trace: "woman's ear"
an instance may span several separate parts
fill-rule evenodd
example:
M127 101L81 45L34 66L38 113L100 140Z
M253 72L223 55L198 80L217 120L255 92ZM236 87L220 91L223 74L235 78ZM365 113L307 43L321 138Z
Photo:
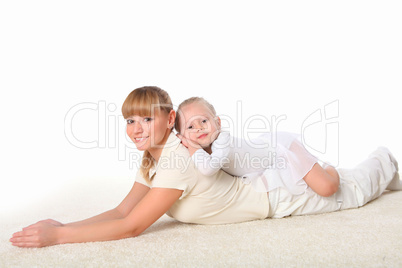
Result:
M176 116L176 112L173 110L172 109L169 113L168 124L168 128L173 129L175 122Z

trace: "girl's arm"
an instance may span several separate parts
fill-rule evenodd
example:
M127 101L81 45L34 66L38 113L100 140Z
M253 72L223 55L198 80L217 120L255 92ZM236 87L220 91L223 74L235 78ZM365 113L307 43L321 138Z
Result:
M114 240L138 235L147 228L167 211L181 195L183 191L175 189L155 188L151 190L147 187L137 182L128 195L119 206L115 209L83 221L65 225L57 225L48 221L43 221L25 228L20 232L15 233L10 240L15 246L24 247L40 247L58 244L97 241ZM139 193L138 197L135 193Z
M189 151L195 165L200 173L206 176L211 176L215 174L219 170L227 164L229 163L229 155L231 150L230 146L230 142L231 136L226 132L224 133L220 133L216 140L215 140L211 146L212 150L211 154L210 154L199 146L199 145L187 140L185 137L180 134L176 134L181 140L183 145L188 148Z
M229 148L220 148L215 150L209 155L205 150L201 149L197 150L192 156L193 161L199 172L206 176L213 176L216 172L229 163Z

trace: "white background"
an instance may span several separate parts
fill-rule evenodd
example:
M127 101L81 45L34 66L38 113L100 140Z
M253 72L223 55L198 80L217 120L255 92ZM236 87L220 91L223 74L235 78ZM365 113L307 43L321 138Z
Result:
M240 101L243 121L255 114L263 115L267 117L284 115L288 118L277 125L279 130L301 133L304 120L314 112L335 101L340 105L332 112L339 115L331 121L338 122L338 128L329 128L327 157L337 160L337 166L350 167L362 160L380 144L389 147L398 159L402 157L400 91L402 87L402 10L399 1L349 1L338 1L185 1L2 1L0 5L0 114L1 118L0 209L5 210L17 208L63 189L66 184L79 181L89 181L107 177L113 180L133 180L135 168L130 168L130 162L119 157L122 149L113 144L124 144L124 125L117 124L122 103L131 90L144 85L156 85L168 91L175 105L192 96L202 96L214 104L218 113L234 119L238 124L236 131L242 128L238 115ZM98 120L100 109L77 112L70 125L76 138L82 141L95 141L103 136L103 143L92 149L76 148L65 135L65 119L71 108L83 103L100 104L117 110L104 110L104 120ZM318 140L326 135L325 122L310 130L310 135L316 135Z

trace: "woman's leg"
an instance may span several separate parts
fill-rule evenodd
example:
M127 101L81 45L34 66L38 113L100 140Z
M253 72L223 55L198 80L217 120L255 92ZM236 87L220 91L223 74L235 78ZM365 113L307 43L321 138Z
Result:
M327 166L323 169L317 162L303 179L312 190L318 194L322 196L327 197L331 196L338 191L339 184L339 175L335 168L331 166Z

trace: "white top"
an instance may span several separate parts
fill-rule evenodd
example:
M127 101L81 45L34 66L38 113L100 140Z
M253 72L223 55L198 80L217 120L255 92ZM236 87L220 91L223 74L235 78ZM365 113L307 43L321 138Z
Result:
M151 169L150 176L155 175L151 182L147 183L140 171L137 172L136 181L149 187L170 188L183 190L183 194L167 212L168 215L182 222L205 224L219 224L232 223L266 218L268 216L269 208L268 196L266 192L256 192L250 184L244 184L240 178L234 177L220 170L210 176L205 176L196 169L187 149L182 145L180 140L172 132L165 145L160 158L155 168Z
M271 141L267 140L265 135L249 141L231 136L229 132L221 132L211 146L212 153L208 154L205 150L201 149L197 150L193 155L192 158L198 170L203 174L207 176L211 176L221 169L230 174L236 176L242 176L246 174L258 172L260 173L264 171L268 168L273 165L276 150L270 145Z
M217 138L211 145L212 153L210 154L201 149L197 150L192 157L195 165L201 174L211 176L222 170L232 175L241 177L246 182L250 183L257 192L267 192L280 187L288 189L289 192L296 195L304 193L308 186L303 179L316 163L318 159L306 150L300 139L299 135L292 133L284 132L264 133L257 138L248 141L243 139L232 137L228 132L221 132Z

